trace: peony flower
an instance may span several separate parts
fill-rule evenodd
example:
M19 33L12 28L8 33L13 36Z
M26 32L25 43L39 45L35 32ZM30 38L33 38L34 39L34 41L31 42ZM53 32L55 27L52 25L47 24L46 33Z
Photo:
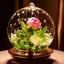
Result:
M34 17L30 18L27 22L27 25L31 27L36 29L41 27L41 25L40 20Z

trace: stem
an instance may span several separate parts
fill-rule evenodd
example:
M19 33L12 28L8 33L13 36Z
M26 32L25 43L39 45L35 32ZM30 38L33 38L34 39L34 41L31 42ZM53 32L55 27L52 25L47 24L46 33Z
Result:
M33 58L33 53L31 49L31 43L29 43L29 48L30 46L29 51L29 58Z

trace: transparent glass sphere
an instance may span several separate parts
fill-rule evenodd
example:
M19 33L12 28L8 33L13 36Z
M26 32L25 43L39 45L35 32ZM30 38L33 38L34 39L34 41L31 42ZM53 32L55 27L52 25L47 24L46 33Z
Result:
M51 17L47 12L40 8L36 7L35 6L33 3L30 3L29 7L25 7L21 9L14 13L10 20L8 24L8 35L9 39L13 46L17 48L17 49L24 50L33 50L31 51L38 50L42 50L48 47L52 42L54 37L55 29L53 21Z

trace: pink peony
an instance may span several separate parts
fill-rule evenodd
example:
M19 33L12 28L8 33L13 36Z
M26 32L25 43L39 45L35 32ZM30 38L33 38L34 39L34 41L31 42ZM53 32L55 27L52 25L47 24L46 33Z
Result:
M40 28L41 27L41 23L40 23L39 19L35 18L36 17L32 17L27 21L27 25L31 27L37 29L35 28Z

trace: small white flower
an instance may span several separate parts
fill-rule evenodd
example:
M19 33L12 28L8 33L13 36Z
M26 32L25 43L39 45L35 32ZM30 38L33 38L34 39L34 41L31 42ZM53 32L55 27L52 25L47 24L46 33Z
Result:
M31 43L32 41L34 45L39 46L40 44L40 38L36 36L31 36L31 39L30 37Z
M46 42L48 46L50 45L53 40L52 35L51 37L51 33L45 33Z
M11 40L15 40L13 39L17 38L16 34L11 33Z

